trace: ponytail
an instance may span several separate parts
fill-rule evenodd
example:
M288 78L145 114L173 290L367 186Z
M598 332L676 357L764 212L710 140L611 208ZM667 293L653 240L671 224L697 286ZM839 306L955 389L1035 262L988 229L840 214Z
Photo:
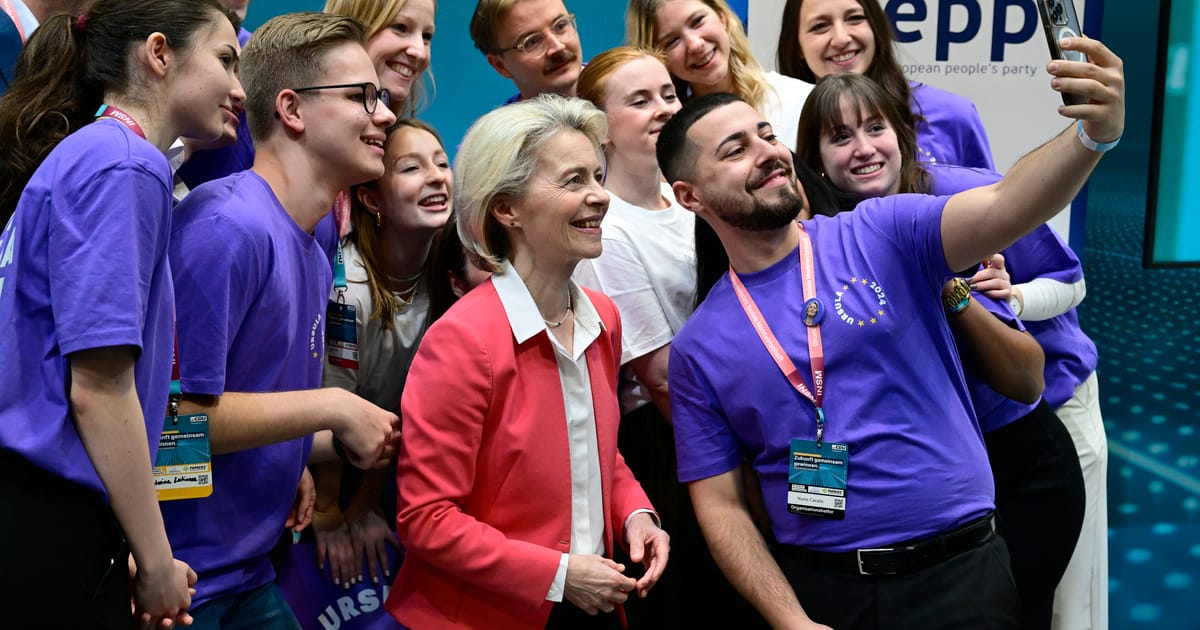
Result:
M0 99L0 146L7 148L0 158L0 225L7 224L28 181L55 146L69 134L92 121L107 92L132 92L137 86L129 51L156 31L165 35L169 45L179 52L190 48L198 30L229 14L214 0L97 0L87 12L77 16L61 13L48 19L30 37L18 60L14 79L8 92Z

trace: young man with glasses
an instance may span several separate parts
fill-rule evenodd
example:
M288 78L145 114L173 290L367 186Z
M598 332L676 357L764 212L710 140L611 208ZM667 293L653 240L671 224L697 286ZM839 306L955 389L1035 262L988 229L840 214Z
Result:
M340 190L382 176L385 131L395 120L365 48L363 28L350 18L320 13L292 13L263 24L243 52L241 71L249 87L245 106L257 151L252 169L199 186L177 207L171 239L170 263L176 289L178 377L183 399L177 414L166 421L193 427L196 413L207 415L212 471L211 496L162 502L162 509L172 545L200 574L192 609L196 627L300 628L278 589L268 555L285 527L296 522L297 513L311 509L311 481L304 468L309 455L328 458L338 443L354 464L365 467L376 463L390 448L397 416L339 388L320 389L326 309L333 277L327 253L312 233Z
M476 47L485 54L488 62L499 74L513 81L519 91L504 104L534 97L543 93L554 93L567 97L576 96L576 84L583 65L581 47L575 16L569 13L561 0L479 0L470 23L470 33Z

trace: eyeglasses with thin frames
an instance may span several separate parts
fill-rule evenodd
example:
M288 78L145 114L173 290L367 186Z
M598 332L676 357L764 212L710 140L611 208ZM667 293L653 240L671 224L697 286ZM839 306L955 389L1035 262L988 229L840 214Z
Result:
M548 40L547 31L560 41L571 34L576 32L577 27L575 14L567 14L554 21L549 27L528 35L523 38L512 47L500 50L498 54L514 51L529 55L539 55L545 52Z
M292 89L298 93L333 89L356 88L361 90L361 102L367 115L373 115L376 111L379 102L383 102L385 106L390 106L391 99L389 90L379 88L376 84L369 82L311 86Z

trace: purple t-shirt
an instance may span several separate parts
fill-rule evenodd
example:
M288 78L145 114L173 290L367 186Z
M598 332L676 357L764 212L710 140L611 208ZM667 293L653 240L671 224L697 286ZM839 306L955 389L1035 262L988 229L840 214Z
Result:
M167 254L172 204L170 171L165 155L120 123L107 119L85 126L62 141L35 172L20 198L15 214L0 236L0 352L7 364L0 372L0 447L19 453L39 467L108 496L75 429L69 403L69 354L84 350L121 346L136 347L135 386L142 408L151 458L156 454L168 395L173 344L173 291Z
M925 84L911 83L913 111L925 118L917 127L918 154L921 161L980 168L994 169L993 157L985 128L973 103L964 97Z
M791 438L815 439L815 407L789 384L761 342L724 276L674 339L670 350L669 379L680 480L686 482L728 473L748 457L759 474L774 533L780 542L831 551L876 547L944 531L993 510L993 482L982 437L972 411L955 344L941 305L940 289L951 274L942 250L940 220L945 198L901 195L865 201L862 210L803 222L813 240L817 297L824 306L822 333L826 365L825 440L848 444L847 496L844 522L791 514L786 505ZM779 341L812 388L799 257L791 253L765 270L740 276Z
M1073 308L1049 320L1024 322L1027 329L1038 340L1045 354L1044 380L1046 385L1043 397L1055 410L1072 398L1076 387L1087 379L1097 366L1098 356L1096 346L1080 327L1077 310ZM1012 284L1021 284L1043 276L1069 285L1083 279L1083 272L1079 259L1058 234L1047 225L1041 225L1002 252ZM927 165L934 194L944 195L995 182L1001 177L998 173L977 169L957 168L944 165Z
M267 183L251 170L203 185L190 193L177 209L172 237L172 265L177 299L182 391L189 394L220 395L226 392L268 392L314 389L321 385L325 310L333 278L327 256L315 238L300 228L278 201ZM311 446L311 436L281 443L213 457L214 491L209 498L163 503L162 509L175 555L189 563L200 574L193 606L217 597L247 591L275 579L268 555L281 533Z

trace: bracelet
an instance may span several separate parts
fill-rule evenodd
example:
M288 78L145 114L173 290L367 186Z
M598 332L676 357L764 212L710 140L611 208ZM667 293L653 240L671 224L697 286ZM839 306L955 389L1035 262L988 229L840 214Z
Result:
M956 314L966 309L969 304L971 293L971 289L966 280L960 277L957 277L952 280L953 285L948 293L943 292L942 303L945 312L949 315Z
M1089 136L1084 129L1082 119L1077 122L1078 137L1081 143L1084 147L1094 152L1106 152L1114 148L1120 143L1121 136L1109 142L1101 143L1096 141Z

